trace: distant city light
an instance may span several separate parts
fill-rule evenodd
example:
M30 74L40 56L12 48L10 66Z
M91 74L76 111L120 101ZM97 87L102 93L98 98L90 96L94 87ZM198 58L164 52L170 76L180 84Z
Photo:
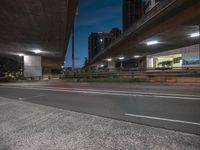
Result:
M42 53L42 51L38 49L32 51L36 54Z
M145 44L149 45L154 45L160 43L156 40L154 41L150 41Z
M135 54L134 58L140 58L142 56L136 55Z
M103 42L103 39L100 39L100 42Z
M113 60L110 58L108 59L106 60L110 62Z
M19 53L21 54L19 54L17 55L21 57L25 55L23 53Z
M122 57L119 57L119 60L124 60L126 58Z
M200 33L198 32L191 34L190 37L196 37L200 36Z

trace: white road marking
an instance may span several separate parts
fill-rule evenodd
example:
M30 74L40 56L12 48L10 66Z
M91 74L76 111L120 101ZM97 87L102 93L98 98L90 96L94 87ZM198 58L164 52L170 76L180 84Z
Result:
M149 116L139 115L126 113L126 114L123 115L128 116L139 118L142 118L156 120L165 121L179 123L187 124L192 125L196 125L200 126L200 123L194 122L185 121L179 120L170 119L164 118L155 117Z
M200 95L191 95L179 94L163 93L147 92L138 92L128 91L112 90L104 90L94 89L90 89L82 88L84 89L76 88L70 88L54 87L44 87L42 88L49 89L55 89L55 88L59 90L70 90L85 91L103 92L110 93L116 93L131 94L147 95L167 96L183 97L196 97L200 98ZM37 88L41 89L41 87L33 86L32 87L28 86L14 86L16 87L11 86L13 87L6 85L2 87L20 88L18 87L23 88Z
M110 90L101 90L87 89L71 88L67 88L51 87L45 87L45 89L56 89L54 88L61 90L69 90L84 91L89 91L98 92L113 93L132 94L136 94L138 96L152 95L156 95L157 97L161 96L161 98L165 98L167 96L174 96L178 98L181 97L181 98L184 97L195 97L200 98L200 95L193 95L177 94L161 93L144 92L138 92L124 91L120 91L116 90L118 91ZM36 88L38 87L34 87L32 88Z
M39 95L28 97L23 97L17 99L19 100L23 100L35 98L47 96L49 94L42 94L44 95Z
M109 91L104 90L100 90L84 89L66 88L59 88L55 87L53 88L49 88L43 87L45 88L37 87L6 87L9 88L26 89L35 90L48 91L63 92L76 93L91 94L106 95L121 96L125 96L148 97L160 98L173 99L178 99L191 100L195 100L200 101L200 96L198 95L185 95L177 94L159 93L153 93L135 92L117 91L113 91L107 90Z

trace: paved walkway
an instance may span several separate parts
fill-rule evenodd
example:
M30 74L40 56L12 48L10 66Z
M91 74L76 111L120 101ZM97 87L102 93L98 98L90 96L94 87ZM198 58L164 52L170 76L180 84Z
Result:
M200 150L200 136L156 128L120 121L84 114L63 110L56 108L14 100L2 98L0 98L0 150L78 150L78 149L82 150L86 149L93 150L129 150L136 149L141 150L145 149L160 150L170 149L181 150L185 149L192 150Z

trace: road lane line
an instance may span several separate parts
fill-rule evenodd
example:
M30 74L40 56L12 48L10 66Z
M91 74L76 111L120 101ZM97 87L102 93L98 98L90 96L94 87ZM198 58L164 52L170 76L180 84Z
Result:
M200 123L194 122L185 121L179 120L170 119L164 118L155 117L149 116L139 115L126 113L123 115L127 116L139 118L151 119L154 120L166 121L171 122L180 123L192 125L196 125L200 126Z
M87 91L102 92L117 93L133 94L137 94L150 95L159 95L164 96L162 95L169 96L174 96L189 97L199 97L200 99L200 95L193 95L177 94L162 93L146 92L137 92L125 91L121 91L115 90L117 91L111 90L102 90L86 89L72 88L68 88L52 87L44 87L47 89L56 89L54 88L63 90L67 89L65 90L74 90L83 91ZM36 88L38 87L34 87L32 88Z
M49 95L47 94L42 94L44 95L39 95L28 97L23 97L17 99L19 100L23 100L35 98L43 97Z
M157 95L149 94L151 95L146 94L132 93L125 93L109 92L92 91L87 91L86 89L85 92L83 88L83 90L75 90L59 89L43 88L30 87L32 88L25 87L27 88L23 87L7 87L10 88L24 89L37 90L49 91L62 92L77 93L90 94L105 95L122 96L128 96L145 97L150 97L159 98L172 99L176 99L193 100L200 101L200 97L196 97L193 95L189 95L192 97L186 97L179 95L181 96L177 95L179 96L174 95L170 96L171 95Z
M101 92L90 91L86 91L80 90L82 91L76 90L67 90L51 89L35 88L31 88L29 89L43 90L50 91L65 92L76 93L91 94L106 95L121 96L129 96L144 97L151 97L160 98L161 96L153 95L148 95L144 94L146 95L139 94L123 93L117 93ZM200 98L200 97L180 97L166 96L162 96L163 97L161 98L172 99L179 99L194 100L198 100L199 102Z
M139 92L129 91L111 90L104 90L92 89L88 89L82 88L84 89L76 88L69 88L53 87L43 87L42 88L49 89L55 89L55 88L59 90L70 90L85 91L103 92L110 93L116 93L131 94L147 95L167 96L183 97L195 97L200 98L200 95L193 95L177 94L162 93L146 92ZM8 86L3 86L1 87L20 88L37 88L41 89L41 88L41 87L33 86L32 87L28 86L17 86L13 87L12 85L12 87L7 85Z

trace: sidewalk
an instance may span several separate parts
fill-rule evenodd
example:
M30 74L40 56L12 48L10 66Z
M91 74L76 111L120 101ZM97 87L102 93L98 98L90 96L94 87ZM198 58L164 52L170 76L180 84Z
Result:
M102 150L129 150L136 149L140 150L147 149L157 150L164 149L170 149L181 150L185 149L192 150L200 150L200 136L188 134L140 125L95 116L73 112L59 109L15 100L0 98L0 149L3 150L54 150L79 150L77 149Z

